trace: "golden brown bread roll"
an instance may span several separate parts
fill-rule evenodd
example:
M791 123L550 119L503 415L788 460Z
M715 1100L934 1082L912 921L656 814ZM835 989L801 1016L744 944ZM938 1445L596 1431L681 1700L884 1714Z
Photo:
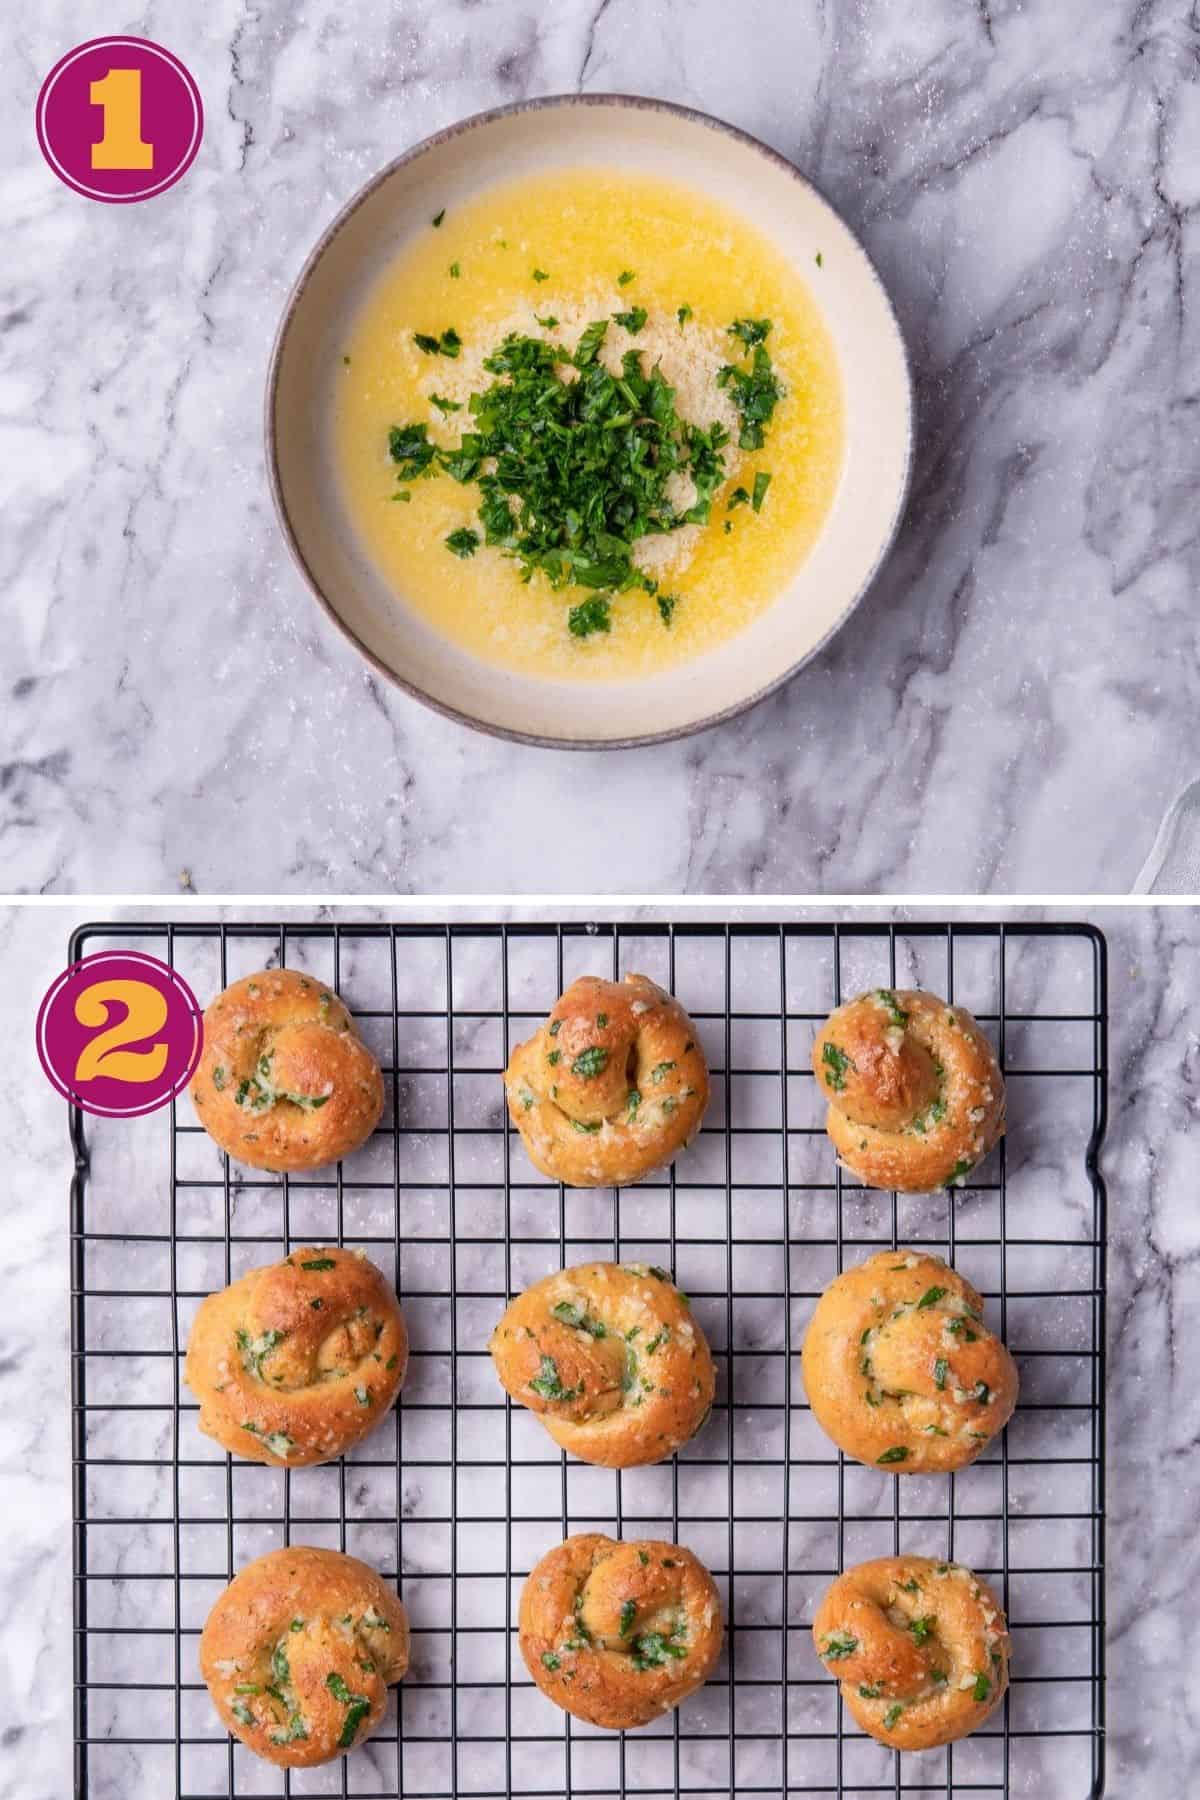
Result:
M658 1462L670 1456L702 1427L712 1406L715 1370L704 1334L692 1317L688 1301L665 1270L646 1264L593 1263L557 1272L536 1283L511 1303L492 1335L489 1346L500 1382L513 1398L537 1413L555 1442L585 1462L618 1468Z
M826 1128L843 1164L869 1186L921 1193L960 1184L1004 1134L1006 1091L992 1046L969 1013L924 991L877 989L838 1007L815 1036L812 1061L819 1087L829 1101Z
M873 1737L896 1750L925 1750L962 1737L977 1729L999 1703L1008 1684L1009 1640L1004 1614L989 1587L965 1567L920 1556L899 1556L865 1562L837 1577L821 1602L812 1626L816 1650L830 1673L839 1681L843 1698L854 1719Z
M254 1270L201 1302L190 1334L183 1378L200 1401L199 1428L237 1456L262 1463L294 1467L333 1461L370 1432L392 1405L404 1378L408 1355L407 1331L396 1296L381 1272L360 1253L332 1247L308 1247L295 1250L285 1260Z
M380 1120L384 1098L382 1074L374 1056L362 1041L344 1004L325 984L296 970L276 969L245 977L226 988L205 1011L203 1052L189 1089L199 1119L221 1148L243 1164L270 1171L304 1171L329 1165L361 1146Z
M661 1541L617 1542L599 1533L573 1536L547 1553L532 1570L522 1592L519 1613L519 1645L533 1679L548 1697L571 1714L607 1729L629 1729L645 1725L679 1704L706 1681L719 1656L723 1631L719 1597L711 1576L690 1550Z
M1008 1422L1017 1401L1018 1375L1011 1354L983 1321L983 1301L972 1285L937 1257L902 1248L878 1253L833 1279L818 1301L803 1344L802 1367L809 1403L821 1427L847 1455L898 1474L952 1471L972 1461Z
M543 1173L572 1187L626 1185L667 1164L697 1133L709 1098L708 1070L693 1027L681 1004L644 976L630 973L620 984L589 976L578 978L556 1002L548 1018L532 1038L514 1048L504 1077L509 1110L532 1163Z
M200 1637L200 1668L225 1727L259 1756L279 1766L310 1767L330 1760L364 1740L378 1726L386 1707L388 1686L404 1677L409 1662L409 1628L404 1604L376 1572L358 1559L329 1549L302 1546L276 1550L251 1562L237 1575L212 1607Z

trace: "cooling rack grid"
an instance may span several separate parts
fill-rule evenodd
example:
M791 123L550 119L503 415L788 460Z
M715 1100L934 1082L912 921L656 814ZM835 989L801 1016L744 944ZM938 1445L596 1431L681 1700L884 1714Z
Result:
M307 969L342 993L386 1070L389 1103L371 1143L337 1170L289 1179L228 1166L182 1102L140 1121L100 1121L72 1112L71 1261L77 1795L92 1800L328 1795L438 1800L647 1795L1098 1795L1103 1791L1105 1196L1097 1161L1106 1123L1106 961L1102 934L1067 923L210 923L188 920L88 925L72 935L70 957L133 943L176 965L204 1002L235 976L276 961ZM203 1294L301 1242L358 1244L396 1281L413 1337L410 1371L396 1411L342 1464L291 1472L233 1462L199 1433L180 1371L190 1322ZM798 1350L816 1296L845 1264L902 1242L941 1252L980 1288L1021 1369L1021 1404L1001 1443L957 1477L894 1477L844 1461L816 1426L804 1401ZM413 1664L380 1731L362 1750L320 1770L282 1774L224 1736L199 1678L195 1644L209 1605L245 1560L289 1540L349 1549L398 1580L413 1623ZM671 1464L616 1473L570 1462L494 1381L485 1342L508 1297L554 1267L599 1255L669 1264L690 1297L718 1361L718 1399L709 1425ZM508 1053L575 975L638 969L675 990L696 1022L714 1079L703 1133L670 1172L630 1190L564 1191L534 1172L506 1121L499 1077ZM713 1679L679 1711L637 1734L601 1733L564 1717L531 1686L515 1643L515 1612L524 1573L562 1535L588 1529L685 1541L713 1570L726 1603L727 1645ZM808 1062L814 1027L841 998L875 985L927 986L971 1008L998 1047L1009 1088L1006 1143L954 1195L900 1196L862 1189L836 1166ZM1002 1711L960 1745L903 1760L858 1732L814 1655L808 1628L819 1593L845 1564L902 1549L964 1560L999 1586L1014 1634L1013 1681Z

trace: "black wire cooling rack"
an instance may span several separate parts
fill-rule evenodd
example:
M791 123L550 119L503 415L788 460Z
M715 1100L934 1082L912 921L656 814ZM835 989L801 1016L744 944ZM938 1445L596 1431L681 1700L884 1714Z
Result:
M1103 1792L1105 1193L1096 1162L1106 1123L1106 960L1098 930L1060 923L215 924L190 921L88 925L71 937L70 958L131 941L177 966L204 1002L235 976L276 961L309 969L341 992L386 1069L390 1101L372 1142L336 1171L282 1179L228 1167L183 1102L140 1121L97 1121L72 1111L71 1246L77 1796L108 1800L323 1794L437 1800L545 1795L1034 1795L1076 1800ZM299 1242L360 1244L397 1281L413 1352L401 1403L355 1455L327 1468L284 1471L235 1462L199 1433L180 1369L192 1316L204 1294ZM837 1270L878 1248L908 1243L940 1251L980 1288L1021 1369L1021 1404L1002 1441L957 1477L894 1477L844 1460L813 1423L799 1377L799 1345L816 1296ZM224 1735L198 1675L197 1638L209 1605L245 1561L288 1540L350 1549L398 1581L413 1624L413 1664L378 1735L325 1769L283 1775ZM671 1464L616 1473L571 1462L497 1386L484 1346L507 1298L552 1268L599 1255L671 1264L713 1346L720 1377L712 1422ZM675 990L697 1023L713 1072L713 1098L701 1137L668 1174L629 1190L567 1192L539 1178L507 1125L499 1076L508 1053L576 974L644 971ZM678 1711L637 1734L600 1733L567 1718L531 1686L516 1648L515 1614L524 1572L560 1537L589 1528L684 1541L711 1567L726 1601L727 1645L713 1679ZM841 998L876 985L927 986L971 1008L997 1044L1009 1086L1009 1137L964 1189L928 1196L880 1194L843 1177L828 1143L808 1058L814 1027ZM1013 1680L1002 1711L960 1745L903 1759L857 1731L813 1652L809 1624L823 1588L849 1562L905 1550L963 1560L999 1585L1013 1634Z

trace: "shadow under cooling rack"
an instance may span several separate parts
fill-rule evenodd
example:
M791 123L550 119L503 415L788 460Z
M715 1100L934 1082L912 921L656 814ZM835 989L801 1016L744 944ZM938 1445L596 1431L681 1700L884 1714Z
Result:
M223 924L186 921L87 925L71 938L71 957L132 941L175 965L205 1003L232 978L273 962L304 968L337 987L384 1066L389 1100L375 1137L343 1166L297 1179L229 1167L183 1101L143 1120L108 1122L72 1114L71 1226L77 1794L92 1800L328 1795L444 1800L531 1796L891 1795L1094 1796L1103 1791L1105 1195L1097 1164L1106 1118L1106 945L1093 927L1051 923L787 924ZM358 1244L396 1281L413 1339L410 1371L397 1409L343 1463L292 1472L236 1462L201 1435L180 1371L191 1320L203 1295L302 1242ZM1021 1404L1003 1439L957 1477L894 1477L843 1459L814 1424L800 1383L799 1348L816 1296L839 1269L883 1246L929 1246L979 1287L1021 1370ZM322 1769L283 1775L225 1736L199 1677L196 1640L209 1606L239 1566L285 1541L327 1544L362 1556L399 1584L413 1624L413 1667L368 1746ZM569 1461L496 1384L485 1343L509 1296L555 1267L597 1256L668 1263L689 1295L718 1361L718 1398L709 1426L670 1464L615 1473ZM508 1054L576 974L642 971L675 990L694 1020L712 1069L713 1097L701 1136L670 1172L628 1190L565 1191L537 1175L508 1125L500 1078ZM530 1684L515 1643L515 1610L524 1573L561 1536L589 1529L683 1540L710 1566L722 1591L729 1635L714 1678L679 1710L641 1733L605 1734L566 1718ZM840 999L875 986L926 986L971 1008L998 1048L1009 1089L1008 1138L954 1194L902 1196L861 1189L837 1167L808 1061L814 1028ZM858 1731L814 1654L809 1626L823 1588L847 1563L904 1550L965 1561L998 1585L1013 1633L1013 1679L1002 1711L959 1745L903 1760Z

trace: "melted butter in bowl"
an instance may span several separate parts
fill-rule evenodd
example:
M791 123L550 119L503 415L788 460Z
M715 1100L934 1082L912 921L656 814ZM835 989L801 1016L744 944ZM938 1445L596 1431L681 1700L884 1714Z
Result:
M468 653L506 669L567 680L606 681L643 676L689 661L740 632L780 594L821 531L836 490L843 454L843 407L836 351L808 285L774 245L735 214L681 185L582 168L507 184L447 212L440 227L428 226L380 275L348 333L336 385L335 445L343 503L376 568L393 593ZM675 392L679 417L704 428L719 422L732 434L722 452L727 475L713 498L710 521L640 538L634 559L668 596L669 624L654 595L632 590L612 599L608 629L573 635L567 617L589 592L574 585L555 591L541 571L525 582L519 562L488 544L460 560L445 545L454 531L479 528L477 489L443 474L401 483L387 451L391 426L426 423L432 441L450 447L471 424L469 397L497 380L482 364L510 332L546 338L571 350L592 320L609 321L600 359L616 375L626 352L637 349L646 375L657 365ZM749 365L749 352L727 328L743 317L771 321L766 346L784 391L759 449L739 449L739 412L717 375L725 364ZM436 340L450 328L462 342L456 358L421 351L415 336ZM756 473L771 476L760 510L731 499L740 489L752 494ZM636 307L647 319L637 331L616 322Z
M894 314L868 258L836 213L785 159L730 126L661 102L608 95L524 103L464 121L397 158L351 200L313 249L286 307L267 379L267 464L280 523L301 575L328 616L383 676L454 719L504 735L562 747L617 746L672 738L736 714L792 676L846 619L887 552L901 517L911 461L912 383ZM615 376L628 349L640 351L636 406L644 412L654 375L673 390L674 445L688 444L690 474L712 487L709 522L678 525L688 487L657 488L655 533L618 543L618 574L630 576L629 558L659 588L613 591L608 551L600 559L608 592L548 582L544 560L526 584L521 565L481 538L480 487L444 472L400 485L388 445L391 428L419 425L442 455L472 426L468 400L497 380L482 364L508 332L555 339L569 354L586 323L609 320L599 359ZM747 396L720 369L752 370L755 348L728 331L734 320L771 321L763 349L784 388L759 446L738 447ZM736 429L720 467L693 458L695 433L723 420ZM597 598L609 630L571 631L571 612ZM424 354L413 339L452 331L458 355ZM770 475L762 507L731 503L759 477ZM611 315L645 310L645 325L632 331ZM433 394L464 410L439 412Z

